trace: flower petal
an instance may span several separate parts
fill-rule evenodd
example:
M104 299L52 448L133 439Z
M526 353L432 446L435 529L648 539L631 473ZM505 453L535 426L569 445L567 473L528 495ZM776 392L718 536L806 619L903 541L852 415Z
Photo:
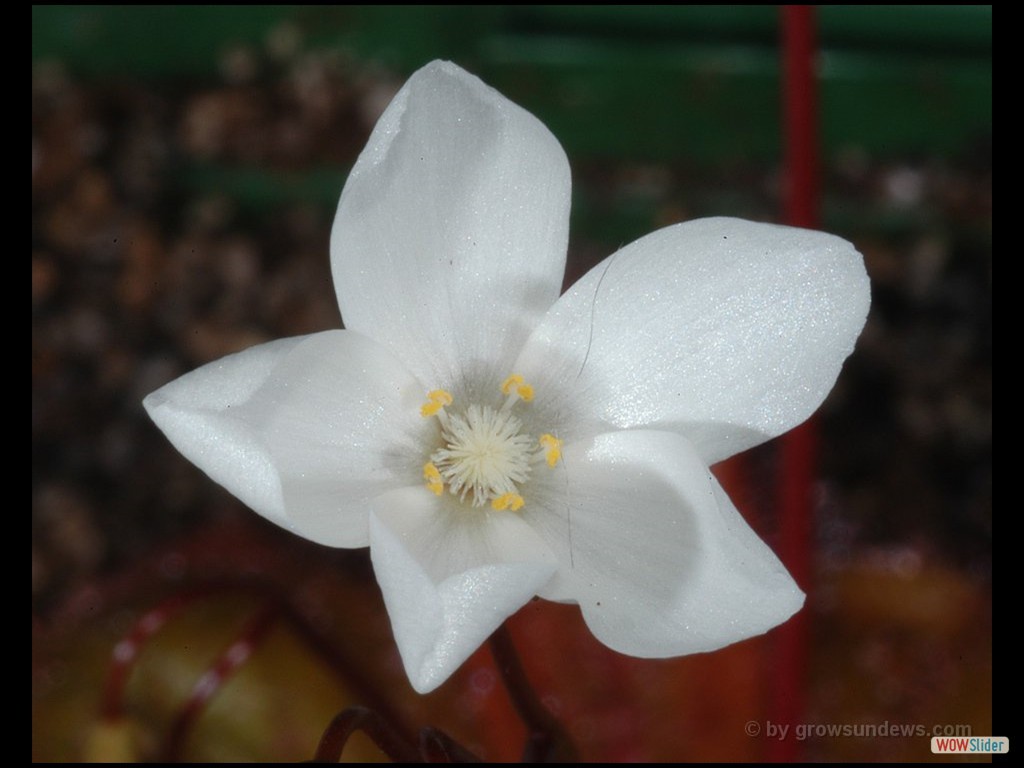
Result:
M649 431L626 431L599 435L589 443L569 445L563 454L563 471L538 479L545 485L536 504L528 498L522 514L548 544L561 563L558 573L539 594L544 598L577 601L592 632L609 647L634 656L658 658L711 650L764 632L789 618L803 604L803 595L778 559L747 525L689 442L675 433Z
M563 407L574 408L580 425L589 423L591 434L602 427L669 429L686 435L709 464L788 431L809 417L829 392L864 323L870 301L869 286L861 255L843 239L819 232L725 218L692 221L662 229L627 246L589 272L557 302L527 344L515 368L533 382L539 393L562 384Z
M358 547L367 545L369 500L386 490L414 482L420 473L421 453L430 426L417 414L424 388L377 343L349 331L334 331L264 344L207 365L176 380L146 398L146 410L179 451L258 513L302 536L330 546Z
M251 508L274 522L284 525L284 508L278 476L255 431L250 425L235 417L235 409L245 404L264 383L290 351L309 337L304 336L278 340L256 346L210 363L170 382L146 397L143 404L149 416L182 454Z
M406 671L413 687L422 694L431 691L447 679L506 618L531 599L554 572L557 564L544 542L515 514L484 509L468 509L433 496L422 487L392 491L374 500L370 524L371 556Z
M452 63L435 61L410 77L379 120L342 193L331 237L332 268L344 324L386 345L427 385L452 389L471 371L492 378L505 376L527 336L561 291L567 243L570 178L567 160L557 140L536 118Z

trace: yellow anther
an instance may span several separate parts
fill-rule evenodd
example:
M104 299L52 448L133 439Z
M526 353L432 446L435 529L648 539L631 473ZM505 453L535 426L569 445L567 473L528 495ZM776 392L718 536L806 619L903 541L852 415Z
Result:
M453 401L452 395L446 391L438 389L432 391L427 394L428 402L421 406L421 416L426 417L434 416L444 407L450 405Z
M443 490L443 482L440 473L436 467L432 462L427 462L423 468L423 477L427 482L427 488L436 495L440 496Z
M548 466L553 468L561 458L561 449L563 441L551 434L545 433L539 439L539 443L545 450L545 456Z
M513 387L518 387L524 384L525 380L523 376L518 374L512 374L505 379L501 386L501 392L505 395L509 395Z
M534 390L532 386L526 383L524 377L519 374L512 374L505 379L501 386L501 390L504 395L510 395L514 387L517 396L526 402L530 402L534 396Z
M497 497L492 500L491 504L493 509L500 511L507 509L511 509L511 511L517 511L524 506L524 499L518 494L510 492Z

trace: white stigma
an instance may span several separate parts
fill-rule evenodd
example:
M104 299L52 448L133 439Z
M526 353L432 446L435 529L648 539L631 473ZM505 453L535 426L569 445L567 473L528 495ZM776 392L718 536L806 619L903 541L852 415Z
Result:
M481 506L503 495L517 493L517 484L524 482L529 476L531 463L536 454L536 440L528 435L521 434L522 423L506 409L499 410L474 404L469 406L464 417L453 412L442 420L442 439L446 447L436 450L430 458L452 494L457 495L463 501L471 495L473 506Z

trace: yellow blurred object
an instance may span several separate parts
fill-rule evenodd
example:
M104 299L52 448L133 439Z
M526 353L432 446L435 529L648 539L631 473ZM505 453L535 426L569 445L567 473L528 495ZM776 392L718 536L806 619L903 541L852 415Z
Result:
M946 729L968 729L972 735L992 734L992 696L991 595L983 580L936 562L911 547L869 553L819 576L809 709L804 723L876 726L894 725L921 731L903 736L885 732L879 737L809 736L803 743L807 760L838 762L948 762L951 757L931 754L929 736L947 734Z
M142 611L120 610L117 621L93 623L83 639L83 632L60 634L46 643L47 657L60 659L59 671L36 681L33 720L33 758L38 761L141 762L160 759L174 724L197 686L210 681L210 666L233 640L261 602L235 594L213 595L196 601L170 620L144 645L123 689L123 717L98 719L103 678L120 635ZM337 712L361 700L346 680L341 680L287 622L279 621L236 672L225 680L183 735L179 757L187 762L294 761L311 758L324 728ZM342 761L375 762L385 757L371 741L359 738L346 749Z
M119 763L138 762L140 757L135 748L135 742L131 726L127 719L100 721L93 727L88 735L83 756L84 762L97 763Z

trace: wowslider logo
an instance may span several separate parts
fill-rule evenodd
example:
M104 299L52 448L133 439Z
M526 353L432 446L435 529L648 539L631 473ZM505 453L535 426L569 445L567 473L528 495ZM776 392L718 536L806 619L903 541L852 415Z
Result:
M1009 742L1008 737L931 737L931 752L938 754L1003 754L1009 752Z

